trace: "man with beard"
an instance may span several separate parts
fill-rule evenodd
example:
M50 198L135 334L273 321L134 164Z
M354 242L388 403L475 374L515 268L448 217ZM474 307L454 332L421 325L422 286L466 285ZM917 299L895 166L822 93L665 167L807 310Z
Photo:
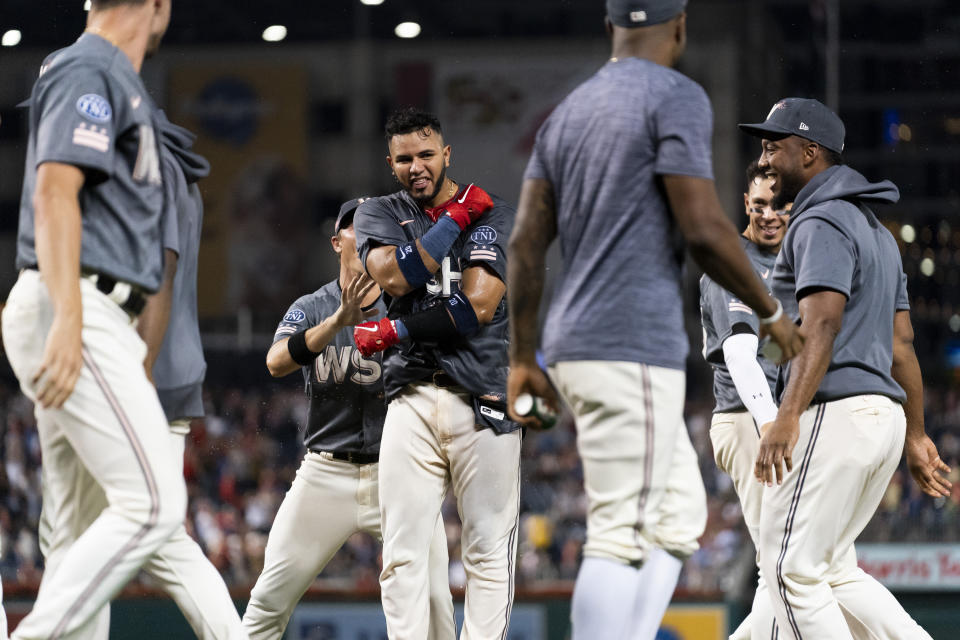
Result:
M164 198L154 107L138 74L144 59L156 51L170 20L170 0L93 0L86 31L74 44L47 57L31 93L29 117L30 128L21 203L16 264L21 273L3 312L3 338L8 358L25 394L34 401L40 442L45 464L57 455L67 466L45 465L46 491L60 504L76 498L73 472L82 469L91 475L106 495L108 506L66 551L52 579L45 581L33 608L12 636L18 640L57 638L79 631L183 523L187 495L163 409L143 367L147 348L134 327L147 295L160 287L163 269L160 221Z
M505 242L513 221L514 209L473 184L459 184L446 174L452 156L436 117L414 108L394 112L385 125L389 153L387 161L403 190L364 202L357 211L355 222L358 250L368 273L390 297L387 319L358 325L353 338L364 356L384 350L384 381L388 404L380 452L380 503L383 537L382 599L390 639L422 639L428 636L427 558L434 525L448 486L453 488L462 522L462 559L467 576L462 640L506 637L513 597L519 499L521 434L518 425L506 417L507 333Z
M777 376L777 364L760 356L758 319L753 310L706 275L700 280L700 301L704 346L703 355L713 369L716 405L711 422L710 434L716 465L730 476L741 504L744 517L753 545L757 546L762 488L755 480L752 473L762 429L774 420L777 410L773 397ZM745 211L749 221L742 235L741 243L756 272L768 287L771 281L774 264L787 228L790 212L772 208L772 182L754 161L746 168L747 190L744 194ZM760 575L751 614L731 637L736 640L750 639L752 625L769 632L774 621L765 579Z
M763 139L759 167L773 180L774 208L793 201L792 220L774 270L773 291L792 320L801 323L807 339L804 351L780 372L780 410L761 438L754 474L764 484L759 529L761 571L770 582L769 591L780 635L794 638L851 639L865 624L876 638L904 640L929 637L877 581L864 579L853 564L846 577L832 574L872 516L899 463L906 437L907 463L922 488L931 495L944 495L950 485L938 474L949 472L923 428L921 374L913 348L906 282L896 241L871 211L869 204L897 202L900 193L890 181L871 183L841 161L845 130L842 121L819 101L789 97L776 103L763 123L739 126L747 133ZM845 595L836 594L836 585L848 582Z

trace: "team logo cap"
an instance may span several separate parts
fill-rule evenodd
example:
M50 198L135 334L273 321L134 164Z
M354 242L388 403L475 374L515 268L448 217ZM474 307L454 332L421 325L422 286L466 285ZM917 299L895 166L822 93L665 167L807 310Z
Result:
M649 26L665 22L674 18L685 10L687 0L606 0L607 14L613 24L620 27L632 28Z
M841 153L844 147L845 129L843 122L834 112L817 100L792 97L783 99L774 104L763 123L738 125L743 132L756 137L777 140L793 135L815 142L832 151Z

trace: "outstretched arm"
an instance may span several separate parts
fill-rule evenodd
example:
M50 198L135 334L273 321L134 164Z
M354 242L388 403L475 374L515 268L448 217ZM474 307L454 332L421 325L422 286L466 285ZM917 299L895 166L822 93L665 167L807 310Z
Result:
M365 297L376 284L367 274L359 274L347 283L342 291L340 305L334 314L325 318L318 324L306 330L303 334L306 349L313 353L320 353L342 328L355 325L365 319L379 313L376 309L363 310L362 304ZM289 337L275 342L268 352L266 360L267 367L273 377L283 377L299 369L303 364L296 361L291 353L289 341L293 338Z
M510 322L510 370L507 385L508 409L513 420L528 426L540 427L538 418L514 415L513 403L520 394L527 393L543 398L555 412L559 407L556 395L547 378L536 362L536 351L538 340L538 311L543 291L546 253L551 242L557 235L556 207L553 186L548 180L538 178L524 180L515 224L509 241L507 287Z
M922 491L932 497L949 496L953 484L943 476L950 473L951 469L939 456L936 446L925 432L923 406L923 392L922 375L913 345L914 334L909 311L903 310L896 312L894 319L893 361L891 373L896 382L903 388L907 396L904 404L907 426L905 445L905 451L908 469Z

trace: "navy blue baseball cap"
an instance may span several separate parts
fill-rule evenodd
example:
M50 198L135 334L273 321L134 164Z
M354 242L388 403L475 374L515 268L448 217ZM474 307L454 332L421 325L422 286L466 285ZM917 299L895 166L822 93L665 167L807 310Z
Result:
M783 99L774 104L763 123L737 125L743 132L756 137L777 140L793 135L815 142L832 151L841 153L844 147L845 129L843 122L834 112L817 100L791 97Z
M342 229L348 226L352 223L354 213L361 203L370 198L363 197L350 200L342 204L335 222L334 229L335 234L339 233Z
M644 27L662 23L674 18L684 11L688 0L606 0L607 14L611 22L616 26L629 28Z

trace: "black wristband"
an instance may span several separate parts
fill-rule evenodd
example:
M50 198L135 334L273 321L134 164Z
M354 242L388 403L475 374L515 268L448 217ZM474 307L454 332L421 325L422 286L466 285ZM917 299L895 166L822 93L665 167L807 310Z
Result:
M410 335L410 339L416 341L435 341L462 337L444 305L437 305L429 309L400 319Z
M305 330L292 335L287 341L287 345L288 351L292 359L298 364L302 366L310 366L319 354L311 351L306 345Z

